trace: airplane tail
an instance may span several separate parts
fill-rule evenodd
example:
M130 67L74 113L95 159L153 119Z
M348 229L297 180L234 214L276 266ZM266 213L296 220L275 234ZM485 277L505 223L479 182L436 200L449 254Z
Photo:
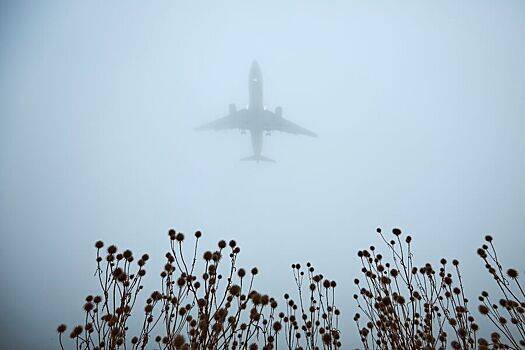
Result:
M261 155L253 155L253 156L242 158L241 161L254 161L258 162L258 163L262 161L265 162L271 162L275 163L275 160L265 157Z

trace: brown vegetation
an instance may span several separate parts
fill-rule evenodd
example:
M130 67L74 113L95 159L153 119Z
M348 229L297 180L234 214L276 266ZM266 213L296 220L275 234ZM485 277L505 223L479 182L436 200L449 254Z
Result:
M143 288L142 280L146 273L145 266L149 257L145 253L134 265L135 258L130 250L119 252L115 246L109 246L103 255L104 242L97 242L97 275L102 293L97 296L87 296L84 306L84 323L73 328L69 335L76 349L147 349L276 349L282 344L294 349L337 349L341 346L338 325L339 312L334 303L334 290L337 283L322 278L309 263L304 271L299 264L291 265L298 290L298 297L295 301L286 293L281 308L275 299L254 289L253 284L258 271L255 267L248 271L237 266L237 260L240 250L235 241L219 241L216 251L204 251L198 260L198 245L201 232L196 232L191 258L187 259L184 254L183 247L186 240L184 234L170 230L170 251L165 255L166 261L161 277L161 289L152 293L143 307L141 325L136 333L129 329L130 317L139 317L137 299ZM64 349L66 326L61 324L58 328L60 347ZM197 273L199 264L203 268Z
M104 251L104 243L97 241L97 276L101 291L100 295L86 297L84 308L84 322L72 329L69 336L75 349L260 349L338 349L342 347L339 326L340 311L335 302L336 282L324 278L307 262L305 269L299 264L291 265L297 288L296 299L287 294L279 301L254 289L254 280L259 271L255 267L248 271L236 265L240 249L235 241L219 241L216 250L199 253L198 245L201 233L197 230L189 259L184 255L185 235L169 230L170 247L161 276L161 289L150 294L141 312L137 304L143 288L142 280L146 273L145 266L149 257L145 253L134 265L135 258L130 250L119 252L115 246L110 246ZM525 294L516 269L504 270L490 236L485 237L486 242L477 252L497 286L500 296L491 298L486 290L481 293L477 307L466 296L458 259L450 262L443 258L436 266L429 263L417 266L414 260L410 236L403 237L401 230L394 228L389 239L379 228L378 233L388 253L384 255L373 246L358 252L362 267L362 280L354 279L360 293L354 295L358 310L354 317L363 349L522 349L525 345ZM480 332L474 313L490 321L494 331ZM58 329L60 347L64 349L66 326L61 324ZM137 330L129 330L131 317L142 319ZM480 334L491 334L487 339Z
M504 269L499 259L491 236L485 236L486 243L476 251L483 261L486 269L493 278L497 285L497 290L502 293L492 300L487 291L483 291L479 297L480 303L478 309L480 313L490 320L496 331L491 333L490 342L486 340L481 340L480 345L487 349L492 343L496 347L502 347L516 349L525 348L525 294L522 286L519 280L519 275L516 269L510 268L504 273ZM493 302L499 298L498 305Z
M500 300L500 304L507 314L507 318L503 316L497 305L491 303L487 292L483 292L479 299L481 303L479 310L482 316L488 317L496 329L488 340L479 336L480 332L472 311L471 303L465 294L463 277L460 272L458 260L453 260L451 266L442 258L437 268L429 263L419 266L415 266L411 244L412 238L408 236L402 239L400 230L395 228L389 241L379 228L377 231L387 248L388 256L384 256L372 246L367 250L357 252L362 264L363 281L355 280L360 289L360 293L353 296L358 302L359 311L354 318L359 330L360 339L365 349L520 349L525 346L524 319L525 296L517 278L517 272L513 268L507 271L508 279L504 275L490 236L485 237L490 246L485 245L477 251L505 298ZM513 291L509 277L518 291Z

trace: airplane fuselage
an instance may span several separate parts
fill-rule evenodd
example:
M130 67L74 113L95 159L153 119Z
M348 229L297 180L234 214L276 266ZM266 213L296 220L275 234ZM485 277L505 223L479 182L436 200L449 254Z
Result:
M254 61L251 67L249 77L249 105L248 109L254 112L263 110L263 84L261 72L258 63Z
M262 75L258 63L254 61L252 64L249 75L249 94L248 117L251 119L249 125L250 125L249 132L250 130L253 152L256 157L260 157L262 152L264 128L263 121L264 108L263 103L263 86Z

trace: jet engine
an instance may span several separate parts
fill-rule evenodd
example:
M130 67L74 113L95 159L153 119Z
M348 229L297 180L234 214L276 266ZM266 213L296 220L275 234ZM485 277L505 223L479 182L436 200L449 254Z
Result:
M236 105L234 104L230 104L229 107L229 113L231 114L235 114L237 110L236 107Z
M275 115L278 117L282 117L282 107L276 107L275 110Z

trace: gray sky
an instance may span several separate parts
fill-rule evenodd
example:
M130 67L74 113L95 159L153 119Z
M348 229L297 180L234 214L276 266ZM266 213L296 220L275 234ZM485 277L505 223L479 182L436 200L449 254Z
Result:
M471 275L482 267L474 252L485 233L493 233L506 262L523 270L522 231L525 224L524 139L525 121L525 4L521 1L204 1L126 2L84 1L45 2L1 1L0 10L0 221L2 278L0 329L3 347L55 349L57 323L80 321L82 296L95 291L93 242L99 239L153 255L148 288L156 288L157 266L168 246L166 231L171 227L190 233L201 228L209 245L221 238L235 238L242 246L241 265L257 265L262 272L257 287L275 294L292 289L291 262L311 260L322 273L340 282L339 300L345 316L344 344L357 345L351 318L354 312L352 280L359 272L356 250L376 243L375 227L400 227L414 236L418 262L448 257L461 259L472 297L490 280L486 275ZM266 107L283 106L283 116L319 134L317 139L277 134L265 138L263 154L278 161L274 165L238 161L252 153L249 137L238 132L196 133L193 127L227 114L229 102L242 107L248 103L247 79L251 60L258 59L263 74Z

